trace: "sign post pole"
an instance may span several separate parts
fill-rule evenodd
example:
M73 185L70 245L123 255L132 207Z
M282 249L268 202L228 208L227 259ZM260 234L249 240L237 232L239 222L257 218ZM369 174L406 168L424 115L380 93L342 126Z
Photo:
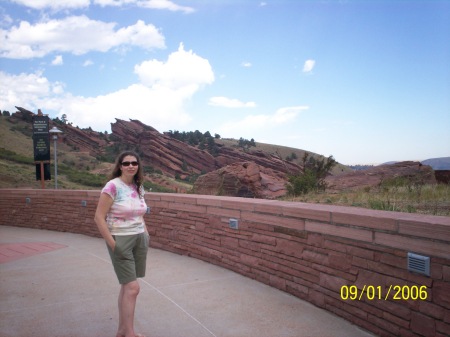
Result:
M40 161L40 168L41 184L41 188L44 189L45 189L44 171L44 162L42 161Z

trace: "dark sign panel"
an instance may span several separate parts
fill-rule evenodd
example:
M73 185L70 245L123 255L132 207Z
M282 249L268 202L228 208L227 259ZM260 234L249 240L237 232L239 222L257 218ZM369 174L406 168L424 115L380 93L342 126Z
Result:
M50 161L50 151L49 128L49 116L33 116L32 127L33 125L33 134L34 156L34 161Z
M33 116L33 131L34 135L39 134L47 134L48 136L49 128L49 117L47 116L41 116L37 115L39 116Z
M45 163L44 165L43 163L43 171L44 179L42 179L41 170L41 164L36 164L36 180L51 180L51 174L50 165L49 163Z

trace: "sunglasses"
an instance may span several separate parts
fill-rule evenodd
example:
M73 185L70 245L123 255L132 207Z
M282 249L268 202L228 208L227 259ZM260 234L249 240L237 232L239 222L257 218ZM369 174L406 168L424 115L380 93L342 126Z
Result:
M137 166L140 164L136 161L131 161L133 162L125 161L121 163L122 166L127 167L131 165L132 166Z

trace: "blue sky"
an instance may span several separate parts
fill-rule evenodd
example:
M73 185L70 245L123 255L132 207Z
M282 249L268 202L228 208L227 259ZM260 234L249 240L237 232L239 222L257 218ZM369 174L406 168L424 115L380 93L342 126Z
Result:
M110 125L116 119L137 119L161 132L170 130L211 132L225 138L243 138L302 149L329 156L344 164L376 164L394 160L419 160L450 156L450 1L387 1L219 0L1 0L0 8L0 110L16 111L15 105L37 112L39 108L53 118L65 114L74 125L110 132Z

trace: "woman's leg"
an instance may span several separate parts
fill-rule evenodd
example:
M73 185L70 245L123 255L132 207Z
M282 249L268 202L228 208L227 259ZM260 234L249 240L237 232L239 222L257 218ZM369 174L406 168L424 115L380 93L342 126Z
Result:
M122 305L123 299L124 287L121 285L120 291L118 299L119 318L119 325L117 335L117 337L122 337L125 335L125 331L123 327L122 316Z
M118 303L119 307L119 326L117 336L130 337L135 337L134 328L134 316L137 296L138 296L140 289L139 284L137 280L121 285L121 289L119 295Z
M119 325L117 337L135 337L134 328L134 317L137 297L140 291L140 287L137 279L127 282L126 279L132 279L136 277L145 277L146 258L148 247L148 235L144 234L131 237L127 236L116 238L116 247L115 252L111 252L117 274L122 276L122 281L127 283L122 283L118 299L119 315ZM121 277L119 277L119 282L121 281Z

